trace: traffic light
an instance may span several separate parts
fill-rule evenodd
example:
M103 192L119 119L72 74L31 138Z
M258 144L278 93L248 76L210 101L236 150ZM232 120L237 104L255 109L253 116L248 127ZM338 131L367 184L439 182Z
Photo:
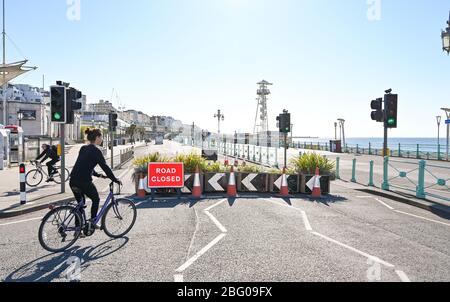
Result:
M82 108L81 102L76 101L82 98L82 93L74 88L68 88L66 91L66 124L73 124L74 122L74 111L79 110Z
M50 87L51 109L51 120L53 123L57 123L64 124L66 121L66 88L67 87L58 85L56 86L52 86Z
M378 99L372 101L371 104L371 109L376 111L372 111L371 116L372 120L379 122L383 122L384 121L383 102L382 98L378 98Z
M280 132L281 133L287 133L291 132L291 117L290 113L285 112L281 114L277 118L278 124Z
M114 113L110 113L109 116L109 130L112 132L116 132L118 124L117 118L118 120L118 114Z
M397 128L397 124L398 106L398 95L396 94L386 94L385 97L385 105L386 115L385 126L388 128Z

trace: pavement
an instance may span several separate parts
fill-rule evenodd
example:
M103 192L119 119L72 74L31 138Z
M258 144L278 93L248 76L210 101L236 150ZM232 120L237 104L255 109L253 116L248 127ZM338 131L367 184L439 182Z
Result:
M27 188L27 205L20 205L19 176L17 169L9 169L0 172L0 177L3 181L0 184L0 215L0 219L2 218L18 216L23 214L46 208L51 204L57 204L71 201L73 196L67 183L66 186L66 193L60 194L62 186L55 183L48 184L44 182L36 188ZM114 170L117 176L125 176L124 183L127 188L131 187L132 181L131 177L132 171L132 160ZM66 156L66 160L67 166L70 172L76 160L80 149L83 145L79 144L72 147ZM120 146L114 147L114 161L116 167L120 162L120 152L133 146L129 144ZM137 143L135 146L135 151L138 156L146 154L148 150L144 143ZM105 157L109 165L111 155L109 151ZM98 179L94 179L95 184L101 184L106 182ZM32 169L32 165L27 165L27 170Z
M38 243L37 232L42 217L47 213L46 209L11 218L0 219L0 280L8 282L39 281L66 282L71 265L76 261L81 271L79 277L82 282L94 281L231 282L327 281L396 282L421 281L450 281L450 219L422 208L364 191L365 186L345 181L333 182L331 195L315 200L300 196L288 199L262 195L241 195L233 200L221 195L210 195L198 202L185 198L166 198L139 200L133 198L134 188L129 181L123 194L132 197L138 209L138 219L133 229L125 238L112 240L100 231L92 236L78 241L71 249L63 253L51 254L43 250ZM150 146L136 149L136 157L155 151L166 153L197 151L189 147L179 148L176 143L166 142L164 146ZM123 173L122 180L131 179L133 168L130 164L117 173ZM97 185L104 199L107 192L107 181L101 180Z

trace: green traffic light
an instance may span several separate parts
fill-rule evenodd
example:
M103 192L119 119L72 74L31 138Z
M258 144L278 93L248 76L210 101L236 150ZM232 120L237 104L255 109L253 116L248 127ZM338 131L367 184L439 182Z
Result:
M61 120L62 117L60 113L54 113L54 119L57 120Z
M395 123L395 119L394 118L390 118L389 120L388 118L388 125L394 125Z

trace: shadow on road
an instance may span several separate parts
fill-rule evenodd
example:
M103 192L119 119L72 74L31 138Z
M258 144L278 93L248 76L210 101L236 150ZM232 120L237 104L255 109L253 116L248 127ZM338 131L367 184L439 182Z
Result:
M67 277L69 267L73 264L74 259L79 259L81 273L87 268L89 267L91 262L97 260L104 258L113 254L123 248L128 243L129 238L125 237L123 238L110 240L93 247L73 247L63 253L47 255L32 261L24 265L6 277L5 282L50 282L56 280L69 281Z

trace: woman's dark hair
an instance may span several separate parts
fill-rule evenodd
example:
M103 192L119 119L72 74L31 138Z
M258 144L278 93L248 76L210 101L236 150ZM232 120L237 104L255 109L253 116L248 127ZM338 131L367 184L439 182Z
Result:
M92 129L92 130L88 128L85 132L88 141L93 142L97 139L95 138L102 136L102 134L101 130L97 129Z

